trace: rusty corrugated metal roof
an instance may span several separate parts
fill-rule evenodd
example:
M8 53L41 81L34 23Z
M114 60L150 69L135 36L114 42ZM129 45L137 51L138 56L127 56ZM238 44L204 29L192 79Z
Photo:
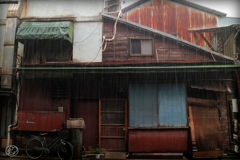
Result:
M218 16L223 17L227 15L227 14L213 9L200 5L184 0L170 0L172 1L186 5L190 7L192 7L196 9L204 11ZM136 2L131 5L130 4L127 8L126 6L122 11L124 13L128 12L128 11L133 9L134 8L147 2L151 1L152 0L140 0Z
M240 29L240 24L233 24L233 25L218 27L201 28L197 29L190 29L187 31L192 32L222 32L228 30L232 30L230 29L235 30L235 29L238 30Z

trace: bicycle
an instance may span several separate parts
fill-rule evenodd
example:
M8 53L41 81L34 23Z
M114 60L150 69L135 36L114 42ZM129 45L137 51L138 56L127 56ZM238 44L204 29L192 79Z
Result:
M32 135L31 134L31 138L27 141L25 148L25 151L27 155L30 159L36 159L40 158L43 154L49 154L51 149L56 145L57 145L57 153L58 157L62 160L71 160L73 156L73 147L71 143L65 140L69 138L69 131L64 129L59 131L58 132L58 136L52 140L48 143L46 142L45 135L48 133L45 133L39 134L43 137Z

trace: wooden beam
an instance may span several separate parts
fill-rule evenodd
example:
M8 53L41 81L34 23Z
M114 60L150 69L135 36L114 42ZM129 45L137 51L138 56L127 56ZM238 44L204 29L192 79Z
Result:
M195 44L196 43L198 46L199 44L197 37L196 32L193 32Z
M189 97L187 99L188 104L191 105L198 105L208 107L214 107L218 105L218 101L206 99L193 98Z
M193 152L193 157L196 158L219 158L223 156L223 150L217 150L213 151L203 151Z
M199 34L207 44L210 48L211 50L215 51L213 46L211 44L206 38L203 34L204 33L198 32L196 33L200 33Z

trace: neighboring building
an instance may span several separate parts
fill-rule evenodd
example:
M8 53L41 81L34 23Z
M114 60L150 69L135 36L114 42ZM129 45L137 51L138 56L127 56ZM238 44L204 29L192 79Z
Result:
M123 18L127 20L161 31L172 35L207 48L209 48L207 43L204 42L199 35L196 35L188 32L188 29L198 28L213 27L217 27L218 23L218 17L226 17L226 14L203 6L184 0L141 0L123 9ZM206 37L212 38L208 34L204 34L205 38Z
M226 17L226 14L194 3L184 0L142 0L134 3L127 7L123 9L123 18L130 21L173 35L193 43L204 47L211 50L216 51L225 55L235 58L237 57L236 53L232 50L238 50L233 48L233 41L235 35L238 42L238 36L237 32L239 29L238 25L230 27L230 26L235 24L239 24L239 18L234 18ZM220 27L217 31L213 31L215 27Z
M10 125L12 142L20 148L23 148L29 134L41 132L49 132L52 137L55 131L66 126L66 121L70 118L83 118L87 127L83 131L82 143L86 148L100 146L106 152L126 152L133 156L139 153L182 153L196 157L219 157L230 152L230 143L232 139L231 112L231 99L239 99L240 88L234 84L239 84L239 63L235 59L207 49L170 34L118 17L119 1L72 0L62 1L51 0L47 1L30 1L18 1L18 6L13 15L7 17L7 21L17 24L10 27L6 22L6 27L15 32L4 37L10 37L14 34L14 47L19 49L3 53L3 60L8 59L9 52L14 57L14 61L4 62L1 87L1 92L5 87L8 92L14 92L16 97L9 98L9 105L16 104L17 114L17 124ZM215 24L215 17L213 17L213 27ZM10 69L12 74L7 74ZM11 64L12 69L7 68ZM3 138L7 137L5 132ZM59 112L62 108L64 112Z
M9 125L14 123L15 122L15 118L16 98L16 93L14 90L10 90L1 86L0 91L0 129L0 134L1 144L0 148L5 148L6 146L6 138L8 131L8 127ZM3 57L3 53L8 51L12 49L9 48L14 48L14 44L15 38L12 42L9 38L11 36L5 36L7 33L7 29L9 24L6 24L10 21L7 21L7 17L9 16L12 9L10 6L12 6L16 5L16 2L12 2L8 1L8 2L4 1L0 1L0 82L6 74L6 71L4 74L2 70L6 70L6 65L4 68L3 65L4 63L10 59L7 59L12 57L11 56L6 59ZM8 64L12 65L12 59ZM9 68L12 69L12 67Z
M218 20L218 27L222 27L231 25L236 24L240 24L240 18L234 17L219 17Z

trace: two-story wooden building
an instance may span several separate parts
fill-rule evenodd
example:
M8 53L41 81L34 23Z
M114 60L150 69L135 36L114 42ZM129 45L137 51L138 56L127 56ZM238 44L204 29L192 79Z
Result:
M21 61L13 70L17 83L13 85L18 97L17 110L17 122L11 129L13 141L19 148L23 148L28 134L43 132L51 133L65 126L67 118L83 118L87 127L83 131L83 144L86 148L90 146L100 146L106 152L126 152L132 155L140 153L187 153L196 157L221 157L224 153L228 153L230 149L231 134L231 100L239 97L239 63L233 58L205 48L165 32L118 17L112 16L107 13L101 13L108 3L92 1L61 1L57 3L53 1L27 1L23 3L22 10L19 15L19 22L16 27L15 44L19 49L12 53L20 56ZM39 4L44 4L43 8L39 8Z

